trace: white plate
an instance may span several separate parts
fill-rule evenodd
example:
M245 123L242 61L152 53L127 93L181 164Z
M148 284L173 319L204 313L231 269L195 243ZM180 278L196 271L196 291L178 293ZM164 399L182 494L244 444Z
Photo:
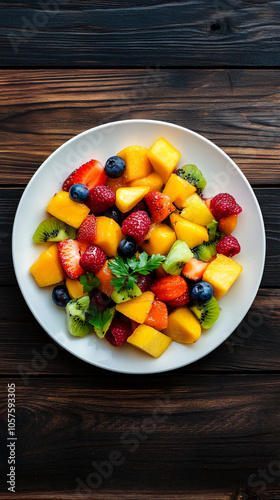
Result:
M169 123L149 120L125 120L95 127L71 139L55 151L41 166L30 181L23 194L14 220L12 249L15 272L21 291L31 311L39 323L57 343L79 358L96 366L117 372L141 374L163 372L187 365L205 356L226 340L242 320L248 311L258 290L263 271L265 256L265 234L262 216L257 200L246 178L232 160L220 149L208 140L193 131ZM202 171L207 181L205 193L209 197L221 192L228 192L234 196L243 209L238 218L238 225L234 232L241 245L241 253L235 258L245 269L227 294L220 300L221 314L214 326L208 332L203 332L199 340L193 345L183 345L173 342L159 359L155 359L128 345L117 348L112 347L106 340L100 340L93 333L82 339L70 336L66 329L64 310L57 307L52 302L51 294L52 286L40 290L28 270L46 245L34 245L31 238L38 225L46 216L45 208L50 198L61 189L61 184L72 171L90 159L95 158L104 164L106 159L129 145L139 145L148 147L162 135L183 154L179 165L190 163L197 165Z

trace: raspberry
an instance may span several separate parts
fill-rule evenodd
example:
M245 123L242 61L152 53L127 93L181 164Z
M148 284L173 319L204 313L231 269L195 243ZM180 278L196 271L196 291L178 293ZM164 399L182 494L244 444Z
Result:
M133 213L140 210L143 211L148 212L148 210L147 205L144 199L140 200L137 204L130 212L131 213Z
M144 237L148 232L151 224L151 220L145 211L139 210L129 215L124 221L122 225L122 232L125 236L127 234L135 238L138 243L142 241Z
M236 215L240 213L242 209L236 202L233 196L227 193L220 193L212 198L210 205L210 209L215 219L218 221L222 219L231 215Z
M78 241L85 242L90 244L93 243L96 236L96 220L95 216L92 214L88 216L87 216L85 220L82 223L77 232L76 238Z
M86 271L92 273L96 273L102 268L105 263L106 259L106 254L99 247L95 245L90 245L82 255L79 263L82 268Z
M125 343L128 337L132 334L132 330L130 324L120 317L115 317L113 320L109 330L106 334L105 337L108 342L112 345L116 347L118 347Z
M180 307L185 305L189 303L190 299L189 296L189 292L188 288L186 292L185 292L180 296L173 300L168 302L167 305L174 308Z
M150 289L155 295L156 299L164 302L168 302L172 301L176 299L186 292L188 288L186 281L182 277L178 276L168 276L160 278L155 280L150 287Z
M232 257L240 252L241 248L238 241L235 237L230 235L225 235L220 241L217 245L217 252L224 255L228 257Z
M137 284L142 292L143 293L149 290L150 285L151 281L151 274L146 275L138 274Z
M91 210L95 214L100 214L107 209L115 204L116 198L116 194L107 186L96 186L90 190L88 199L87 204Z

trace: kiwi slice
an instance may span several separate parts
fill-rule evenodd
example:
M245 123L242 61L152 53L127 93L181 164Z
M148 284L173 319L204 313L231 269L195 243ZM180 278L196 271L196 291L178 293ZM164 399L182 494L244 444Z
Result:
M49 241L52 242L58 242L64 240L68 238L71 239L75 239L76 235L76 230L72 227L54 217L45 220L40 223L35 232L33 236L33 243L40 243Z
M176 171L176 174L186 180L191 184L195 186L199 192L203 191L206 185L206 181L202 173L195 165L187 164Z
M86 314L90 304L90 300L89 296L84 296L77 299L70 300L66 307L66 318L67 328L70 334L74 336L80 337L84 337L93 331L93 326L89 324L86 320Z
M118 291L114 290L111 295L111 299L117 304L125 302L134 298L141 295L142 293L141 289L139 287L136 283L134 283L133 287L134 288L130 289L124 287L122 288Z
M209 241L201 244L193 248L192 251L194 255L195 258L204 262L208 262L212 257L216 255L217 251L217 249L216 251L217 241Z
M190 310L194 313L200 323L202 328L207 329L213 326L213 325L218 318L220 314L220 308L217 300L213 296L209 301L202 304L194 304L190 306Z
M185 242L181 240L177 240L173 245L170 250L162 266L163 268L168 274L176 276L180 275L183 267L193 257L193 253Z

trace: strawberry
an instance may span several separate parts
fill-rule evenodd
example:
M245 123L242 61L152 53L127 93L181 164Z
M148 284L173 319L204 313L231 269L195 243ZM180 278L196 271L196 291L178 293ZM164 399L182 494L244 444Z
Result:
M148 232L151 224L151 220L145 211L140 210L130 214L123 222L122 227L122 234L127 235L134 237L137 243L140 243L144 238L144 237Z
M180 296L173 300L168 302L167 305L174 308L180 307L186 305L190 300L189 295L189 291L188 288L186 292L185 292Z
M83 254L80 259L80 266L86 271L92 273L96 273L102 268L106 261L106 254L96 245L90 245Z
M166 302L170 302L184 294L188 289L186 281L180 276L168 276L159 278L154 281L149 289L155 294L156 299Z
M145 196L145 200L154 223L160 223L169 216L171 212L173 212L176 208L172 203L169 197L165 195L158 191L152 191Z
M185 265L182 272L183 276L194 281L198 281L201 280L204 273L209 263L210 262L203 262L194 258L191 258Z
M85 242L89 244L95 243L94 242L96 235L96 220L95 215L91 214L86 217L86 218L82 223L77 232L76 239L81 242Z
M85 273L79 264L80 258L87 246L87 244L79 242L76 240L70 239L66 239L58 243L58 257L63 269L69 278L74 279L78 279L81 275Z
M62 188L65 191L69 191L70 187L74 184L79 183L83 184L87 186L89 190L98 185L105 185L107 177L103 166L96 160L91 160L80 167L71 173L64 182Z

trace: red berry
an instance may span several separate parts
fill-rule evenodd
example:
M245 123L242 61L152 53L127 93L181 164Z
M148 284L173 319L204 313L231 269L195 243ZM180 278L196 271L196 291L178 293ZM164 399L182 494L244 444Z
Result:
M102 268L105 263L106 259L106 254L96 245L90 245L83 254L80 259L80 266L86 271L92 273L96 273Z
M137 203L137 205L129 212L132 213L133 213L140 210L143 211L148 212L148 209L144 199L143 199L141 200Z
M125 343L127 339L132 333L131 324L127 322L119 316L114 318L108 331L105 336L106 340L112 345L116 347L118 347Z
M97 186L90 190L89 196L87 204L91 210L94 214L101 214L101 213L114 205L116 200L116 194L107 186Z
M95 289L91 298L91 304L101 311L102 313L108 308L113 306L114 304L111 298L101 291L102 290Z
M145 202L146 202L153 221L156 223L160 223L170 215L176 208L172 203L169 197L158 191L152 191L145 196Z
M155 294L156 299L166 302L170 302L179 297L186 292L188 288L186 282L183 277L177 276L168 276L159 278L154 281L149 289Z
M84 164L71 173L64 182L62 188L65 191L69 191L70 187L74 184L79 183L86 185L90 189L98 185L105 184L107 177L103 166L96 160L91 160Z
M77 240L82 242L86 242L89 244L95 243L94 242L96 235L96 219L95 215L91 214L91 215L87 216L85 220L82 223L77 232L76 238Z
M135 238L138 243L142 241L144 237L148 232L151 224L151 220L145 211L140 210L133 213L128 216L124 221L122 225L122 233L125 235L129 235Z
M189 290L187 289L182 295L173 300L168 302L167 305L174 308L180 307L185 305L189 303L190 300L189 295Z
M149 289L151 282L151 274L146 275L138 274L137 284L140 289L142 292L143 293L149 290Z
M235 237L230 235L225 235L220 241L217 245L217 252L224 255L228 257L232 257L240 252L241 248L238 241Z
M69 278L74 279L78 279L85 272L83 268L79 265L80 258L82 254L85 250L87 245L84 243L71 239L66 239L58 243L58 254L59 260L65 272Z
M236 202L233 196L227 193L220 193L212 198L210 204L210 209L215 219L218 221L222 219L231 215L236 215L240 213L242 209Z

